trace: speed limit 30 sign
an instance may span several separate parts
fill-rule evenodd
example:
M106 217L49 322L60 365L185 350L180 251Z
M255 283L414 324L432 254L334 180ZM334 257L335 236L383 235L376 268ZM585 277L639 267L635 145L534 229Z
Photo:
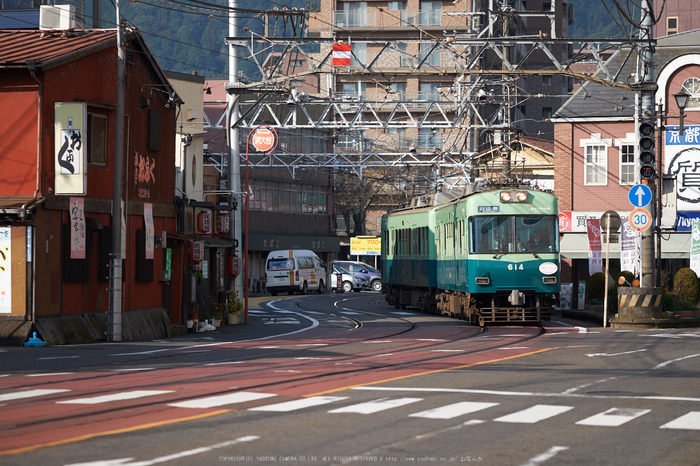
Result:
M630 226L634 229L638 231L643 231L647 229L651 226L651 216L648 210L641 208L636 208L630 213L629 220Z

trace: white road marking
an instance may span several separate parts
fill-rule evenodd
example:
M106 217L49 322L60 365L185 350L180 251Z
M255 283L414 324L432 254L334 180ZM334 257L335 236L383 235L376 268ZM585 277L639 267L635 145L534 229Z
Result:
M576 422L577 425L600 426L615 427L619 426L645 414L652 410L645 409L611 408L611 409L580 421Z
M340 314L349 315L362 315L363 313L351 311L339 311Z
M327 396L315 396L311 397L269 405L252 408L248 409L251 411L280 412L289 412L306 408L318 406L330 403L347 399L349 397Z
M637 350L625 352L617 353L608 354L610 353L599 353L587 354L585 355L589 357L604 356L608 357L609 356L616 356L630 354L647 351L647 349L641 349Z
M33 390L21 391L12 393L0 394L0 402L28 398L37 397L66 392L70 392L72 390L64 389L35 389Z
M550 418L568 411L575 408L568 406L544 405L536 405L521 411L494 419L494 421L501 422L534 424L535 423Z
M65 466L117 466L121 465L132 466L148 466L160 463L167 463L182 458L209 452L213 450L259 439L261 437L255 436L245 436L234 440L208 446L180 452L144 461L130 462L135 458L126 458L111 460L107 460L84 463L75 463Z
M569 447L561 446L553 446L545 452L532 458L521 466L536 466L545 462L557 455L560 452L565 451L569 449Z
M316 344L311 343L309 344L299 344L295 346L300 347L306 347L323 346L328 346L328 344L322 343L314 343Z
M639 399L648 400L677 401L700 402L700 398L694 397L649 396L625 395L609 395L581 394L572 392L591 384L586 385L558 393L544 392L525 392L505 391L466 389L432 388L383 387L367 386L351 387L352 390L418 392L465 393L504 396L538 397L555 398L609 399Z
M497 349L501 350L505 350L522 349L529 349L529 347L503 347L501 348L497 348Z
M466 350L456 350L441 349L437 350L430 350L433 352L463 352Z
M79 356L62 356L60 357L50 357L36 358L39 360L47 360L66 359L72 359L81 357Z
M384 398L380 399L328 411L330 413L347 413L370 414L410 404L422 400L422 398L401 398L391 399Z
M109 371L116 372L120 372L139 371L146 371L155 370L155 368L145 367L147 368L132 368L114 369Z
M68 375L72 375L75 373L71 372L58 372L56 373L51 373L31 374L27 374L27 377L42 377L49 376Z
M376 340L372 341L365 341L361 343L367 344L384 343L391 343L394 341L390 340Z
M232 404L258 400L276 396L275 394L271 394L251 392L237 392L224 395L220 395L169 404L167 406L187 408L209 408Z
M665 429L681 429L696 430L700 430L700 411L692 411L664 425L660 426L660 428Z
M500 403L462 402L456 403L429 410L416 413L409 415L409 417L418 417L432 419L451 419L462 415L471 413L486 409L490 407L496 406Z
M131 391L85 398L81 398L62 401L58 401L57 404L81 404L90 405L111 402L129 400L158 395L173 393L175 392L171 390L134 390L136 391Z
M416 315L415 313L409 312L404 312L397 311L393 312L390 313L394 314L399 315L404 315L409 316Z

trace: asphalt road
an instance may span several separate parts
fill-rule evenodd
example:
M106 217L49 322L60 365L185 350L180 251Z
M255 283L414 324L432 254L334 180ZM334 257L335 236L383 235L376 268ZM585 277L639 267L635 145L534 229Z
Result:
M318 465L410 463L424 465L476 463L494 465L587 464L646 465L696 465L700 463L700 329L617 330L557 317L540 328L532 326L489 327L486 331L458 320L388 307L381 294L364 292L255 299L246 324L166 340L35 348L0 348L0 465L22 465L281 464Z

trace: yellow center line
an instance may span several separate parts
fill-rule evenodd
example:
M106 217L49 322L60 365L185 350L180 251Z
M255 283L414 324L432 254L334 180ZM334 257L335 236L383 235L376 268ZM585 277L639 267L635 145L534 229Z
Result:
M82 441L97 437L106 436L130 432L177 423L190 421L224 414L233 410L220 410L214 412L202 414L194 416L151 423L130 427L110 431L94 433L72 438L55 441L6 451L0 451L0 456L11 454L17 454L32 451L40 448L56 446Z

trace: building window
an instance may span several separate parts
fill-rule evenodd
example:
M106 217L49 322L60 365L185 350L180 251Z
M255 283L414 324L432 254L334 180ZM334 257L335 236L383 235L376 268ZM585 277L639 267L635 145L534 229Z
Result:
M430 42L422 42L420 45L419 62L423 63L423 66L430 65L428 66L439 67L440 65L440 52L438 48L433 51L434 43Z
M407 82L397 82L389 84L389 89L391 89L393 96L399 100L406 100L406 90Z
M425 151L429 151L441 148L441 140L440 133L438 129L428 128L420 128L419 133L418 143L417 145L419 150Z
M399 53L400 57L400 61L399 65L401 68L408 67L414 68L413 60L407 56L407 43L396 43L395 48Z
M390 135L388 142L390 147L402 149L406 148L408 146L406 136L406 128L387 128L387 134Z
M686 110L696 110L700 109L700 78L692 77L685 80L682 85L682 90L691 96L690 97L687 104Z
M542 118L546 120L550 119L552 116L552 107L542 107Z
M441 83L435 82L420 82L420 93L419 100L436 101L440 101L439 88L441 87Z
M393 15L399 16L401 22L400 26L405 26L408 19L407 10L406 11L407 5L407 1L388 1L388 10L391 11Z
M543 75L542 78L542 84L545 86L551 86L552 84L552 75Z
M87 130L88 135L87 148L87 160L89 164L106 166L107 156L108 117L103 115L88 113Z
M352 46L351 67L361 67L367 63L366 57L367 51L367 43L353 42Z
M634 144L624 144L620 146L620 185L633 185L635 181Z
M363 99L366 94L366 83L362 82L343 82L342 85L342 93L343 97L354 100Z
M290 62L290 66L293 67L302 67L303 65L303 60L291 60Z
M678 33L678 17L669 17L671 16L667 17L666 26L666 35L670 35Z
M441 15L442 1L420 1L420 19L419 24L425 26L439 26L441 23Z
M345 25L348 26L367 26L367 2L347 2L343 4ZM342 26L340 23L338 26Z
M608 139L603 139L599 133L591 134L591 139L580 141L580 145L584 150L584 185L597 186L604 186L608 184L607 181L608 170L607 165L607 153L608 149L612 144L612 140Z

